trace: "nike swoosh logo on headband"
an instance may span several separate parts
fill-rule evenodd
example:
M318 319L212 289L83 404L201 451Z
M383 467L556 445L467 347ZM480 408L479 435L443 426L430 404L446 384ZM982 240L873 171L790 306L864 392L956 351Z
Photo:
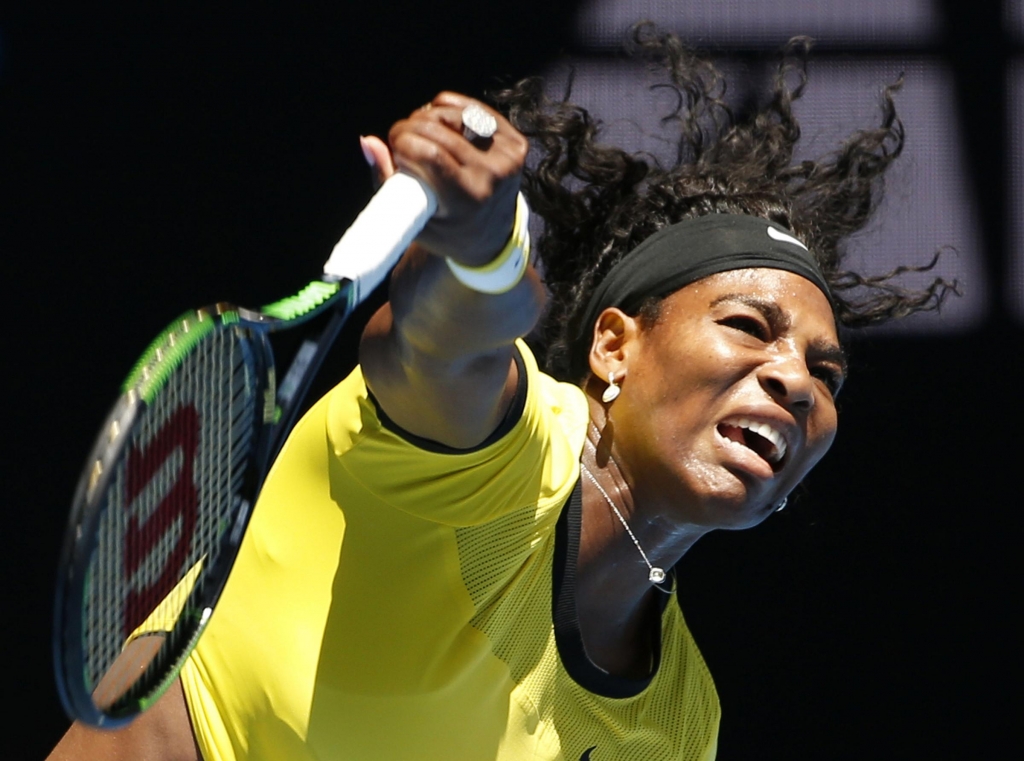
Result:
M775 240L790 243L798 246L807 251L808 249L803 243L794 237L778 230L771 226L767 226L767 232L769 237Z

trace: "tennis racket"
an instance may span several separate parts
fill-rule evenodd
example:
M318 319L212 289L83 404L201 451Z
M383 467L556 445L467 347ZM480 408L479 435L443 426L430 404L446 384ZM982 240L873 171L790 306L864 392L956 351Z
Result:
M171 685L209 620L230 571L264 477L294 423L309 385L350 312L380 284L436 208L436 198L427 185L401 172L386 181L336 246L324 268L324 277L289 298L255 311L222 303L183 314L152 342L125 380L121 394L100 431L77 486L61 554L56 593L53 647L59 695L70 717L94 726L117 728L148 707ZM328 322L317 344L303 347L279 388L268 334L297 326L322 315Z

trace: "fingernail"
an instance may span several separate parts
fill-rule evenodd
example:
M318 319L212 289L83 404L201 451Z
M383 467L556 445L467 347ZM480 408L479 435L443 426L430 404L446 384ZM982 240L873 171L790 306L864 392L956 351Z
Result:
M364 136L360 136L359 139L360 146L365 160L371 168L376 167L376 161L372 153Z

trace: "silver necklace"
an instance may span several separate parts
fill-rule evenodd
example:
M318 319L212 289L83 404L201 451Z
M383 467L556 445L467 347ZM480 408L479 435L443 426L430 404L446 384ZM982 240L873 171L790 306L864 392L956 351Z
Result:
M652 564L623 516L610 497L584 463L580 463L583 471L602 495L628 534L649 569L649 580L652 584L659 585L665 580L666 574L663 569Z

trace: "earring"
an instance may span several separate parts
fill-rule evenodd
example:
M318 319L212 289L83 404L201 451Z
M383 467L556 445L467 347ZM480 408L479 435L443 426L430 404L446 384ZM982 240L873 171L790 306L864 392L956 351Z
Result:
M619 395L621 390L620 386L615 383L615 372L609 372L608 381L608 385L602 395L602 402L608 404L615 400Z
M783 510L786 506L788 502L788 496L784 496L775 506L774 511L779 512Z

